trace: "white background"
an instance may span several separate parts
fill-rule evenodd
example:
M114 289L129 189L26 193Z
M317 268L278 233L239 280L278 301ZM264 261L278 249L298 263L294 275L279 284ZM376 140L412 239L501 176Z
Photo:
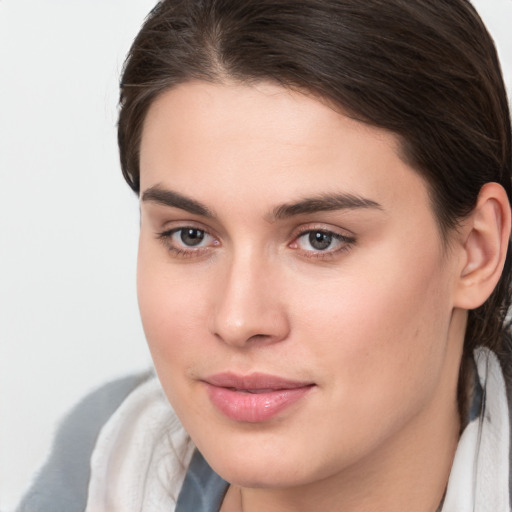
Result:
M0 511L12 510L20 495L47 454L58 419L85 393L109 379L148 367L150 360L138 317L135 286L135 270L138 217L137 199L124 183L118 166L115 128L118 79L124 56L132 39L154 0L0 0ZM474 1L497 41L509 90L512 85L512 0L479 0Z

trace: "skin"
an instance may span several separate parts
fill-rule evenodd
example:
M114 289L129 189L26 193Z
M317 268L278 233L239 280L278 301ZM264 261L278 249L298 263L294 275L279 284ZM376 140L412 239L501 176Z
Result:
M423 178L401 159L399 144L394 134L354 121L310 95L265 83L251 85L189 82L162 94L152 105L145 121L141 146L141 227L138 270L138 294L143 325L159 378L167 396L198 448L217 472L231 483L222 511L282 511L394 511L399 510L436 511L445 489L460 429L455 395L467 313L456 305L461 296L461 280L469 255L458 238L447 248L442 241ZM305 397L267 422L239 422L226 417L210 402L203 378L226 370L244 375L261 372L315 384ZM369 201L371 205L295 214L282 206L340 193ZM155 190L175 192L204 206L209 212L191 212L190 202L171 207ZM309 243L309 232L336 233L326 250L318 250ZM193 228L205 234L199 246L189 246L181 239L182 228Z

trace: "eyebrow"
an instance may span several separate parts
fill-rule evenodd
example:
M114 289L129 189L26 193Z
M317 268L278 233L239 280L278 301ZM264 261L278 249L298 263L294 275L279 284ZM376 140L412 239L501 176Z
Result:
M321 194L310 198L305 198L293 203L287 203L280 205L273 209L270 220L281 220L300 215L309 214L324 211L348 210L363 209L372 209L383 210L382 206L378 203L370 199L350 194ZM209 218L214 218L215 216L209 208L203 204L197 201L172 190L162 188L157 185L144 191L142 195L142 201L155 203L170 207L181 209L195 215L203 216Z
M199 202L185 196L174 191L162 188L158 186L153 186L143 192L142 201L155 203L170 207L178 208L193 214L210 218L214 217L213 213L204 205Z
M299 215L325 211L365 209L372 209L383 210L382 206L378 203L370 199L350 194L323 194L310 198L305 198L297 202L281 205L277 207L273 210L273 218L277 220L284 219Z

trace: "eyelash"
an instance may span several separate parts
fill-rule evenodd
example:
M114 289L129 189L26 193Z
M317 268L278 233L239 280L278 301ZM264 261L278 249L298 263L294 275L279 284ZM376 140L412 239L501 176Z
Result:
M183 226L171 229L157 234L157 238L163 243L165 248L175 256L182 258L198 257L203 254L211 248L211 246L193 248L193 246L186 248L181 248L173 245L172 240L173 235L187 230L191 230L203 233L203 236L210 236L214 241L214 246L219 245L219 242L210 234L205 230L194 226Z
M205 230L194 226L181 226L157 234L157 238L161 241L167 250L177 257L184 258L199 257L213 247L220 245L220 242L212 235ZM302 250L302 255L307 258L326 259L333 258L342 253L350 250L356 241L355 237L343 235L334 231L320 227L306 227L293 235L293 241L287 246L299 252L298 241L305 236L313 234L320 234L331 238L331 242L336 241L340 243L339 247L335 249L317 250ZM202 247L195 248L191 246L187 248L182 248L178 247L172 243L172 237L177 234L186 230L192 230L212 238L213 244Z
M318 227L310 226L301 230L293 237L293 241L290 246L296 245L300 239L308 235L315 234L320 234L324 236L330 237L332 241L336 241L341 244L335 249L318 250L302 251L303 255L307 258L325 259L334 258L340 254L350 250L356 242L356 237L344 235L335 231L327 229L324 227ZM298 247L297 250L301 250Z

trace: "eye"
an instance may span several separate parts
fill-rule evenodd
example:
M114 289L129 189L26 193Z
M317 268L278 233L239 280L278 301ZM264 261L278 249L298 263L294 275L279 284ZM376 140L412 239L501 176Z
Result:
M204 230L191 226L172 229L158 234L158 238L163 242L167 249L176 255L183 256L193 256L201 253L211 247L220 245L217 239Z
M300 250L312 256L319 257L332 255L344 250L348 250L355 241L353 237L346 236L329 230L321 229L310 229L299 234L291 245L292 248Z
M333 234L320 231L312 231L300 237L303 241L307 241L307 245L311 248L315 250L322 251L329 249L332 244L336 241Z
M173 233L173 238L178 238L180 243L188 247L193 247L200 246L207 236L205 231L199 229L193 228L181 228Z

